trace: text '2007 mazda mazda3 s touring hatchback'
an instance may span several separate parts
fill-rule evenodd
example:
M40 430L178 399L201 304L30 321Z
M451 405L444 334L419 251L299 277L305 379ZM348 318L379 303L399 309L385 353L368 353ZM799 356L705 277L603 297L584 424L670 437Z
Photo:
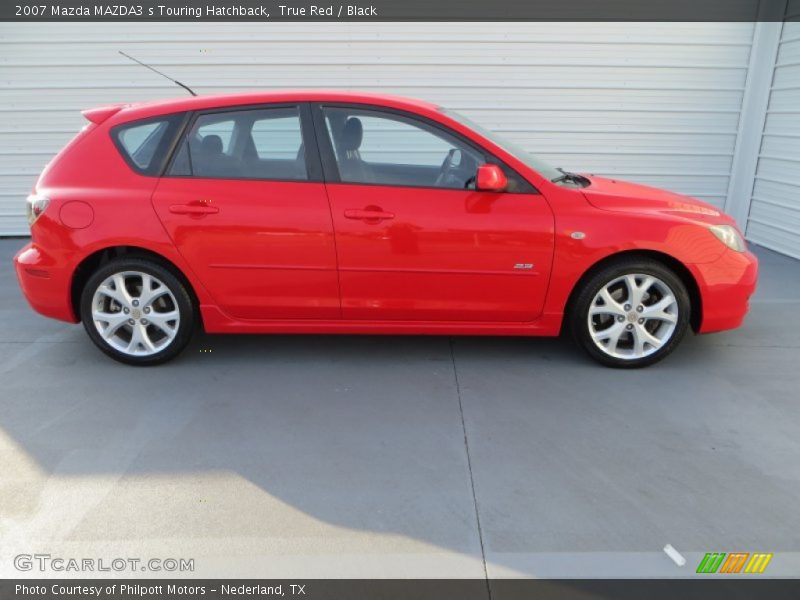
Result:
M241 95L205 96L138 104L118 104L84 111L88 124L43 171L27 201L32 239L14 258L23 293L36 311L53 318L83 324L93 342L110 357L135 365L159 364L179 354L198 326L210 333L331 333L556 336L566 329L593 358L615 368L651 365L671 352L689 329L702 334L740 326L757 280L757 264L732 219L712 206L687 197L644 186L556 169L456 113L426 102L381 95L315 91L288 91Z

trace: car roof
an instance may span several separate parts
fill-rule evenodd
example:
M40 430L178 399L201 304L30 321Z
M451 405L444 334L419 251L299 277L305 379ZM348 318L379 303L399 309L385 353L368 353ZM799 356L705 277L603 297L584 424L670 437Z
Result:
M250 105L266 103L301 102L326 102L370 104L425 113L440 110L437 105L426 101L385 94L338 90L276 90L269 91L216 95L202 95L191 97L183 97L137 103L124 104L119 112L115 121L126 121L179 112Z

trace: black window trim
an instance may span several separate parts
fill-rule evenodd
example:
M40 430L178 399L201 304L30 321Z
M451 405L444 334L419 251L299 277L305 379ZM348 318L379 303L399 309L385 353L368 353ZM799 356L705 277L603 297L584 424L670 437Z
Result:
M310 106L308 102L277 102L240 105L231 105L200 110L191 112L179 135L170 149L170 154L161 171L160 177L175 179L197 179L247 181L263 181L293 183L324 183L323 170L312 119ZM253 110L265 110L275 108L297 108L301 131L301 138L304 148L306 172L306 179L289 179L246 177L229 177L185 175L174 175L169 173L184 141L192 130L198 118L204 115L222 113L235 113Z
M146 118L124 122L114 126L110 129L109 134L115 147L126 163L136 174L148 177L160 177L167 165L171 160L177 142L182 136L190 116L189 112L178 112L174 113L168 113ZM123 144L120 135L124 130L154 122L160 122L174 120L177 126L173 124L174 130L170 135L168 124L168 130L165 134L167 137L159 143L151 165L144 169L134 162L131 156Z
M540 191L526 178L513 168L475 141L435 120L417 113L376 104L355 102L332 102L321 101L310 103L323 172L326 183L342 183L348 185L355 185L420 189L428 189L442 191L462 191L457 188L448 188L419 185L384 184L358 182L343 182L340 176L332 141L328 132L323 111L324 108L346 108L368 110L396 115L423 124L428 129L436 129L452 137L482 155L486 163L496 164L502 168L508 178L515 177L521 184L521 190L503 193L516 194L541 195Z

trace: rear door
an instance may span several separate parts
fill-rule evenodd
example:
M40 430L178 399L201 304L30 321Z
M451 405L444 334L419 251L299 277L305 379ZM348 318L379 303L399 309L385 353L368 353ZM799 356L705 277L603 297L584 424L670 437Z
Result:
M222 310L238 319L339 319L340 307L335 246L331 216L307 104L236 108L198 113L189 127L172 162L153 195L154 207L179 251Z

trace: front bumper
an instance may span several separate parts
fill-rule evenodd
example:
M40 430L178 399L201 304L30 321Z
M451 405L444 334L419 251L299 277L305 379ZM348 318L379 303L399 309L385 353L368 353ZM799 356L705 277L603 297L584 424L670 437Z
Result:
M702 307L702 318L698 333L711 333L736 328L741 325L749 309L749 301L756 288L758 273L758 259L750 252L737 252L729 249L718 259L710 263L692 265L692 271L699 285Z
M73 311L70 289L71 285L71 271L59 266L55 260L35 244L31 243L21 249L15 256L13 260L18 279L24 295L33 309L43 315L52 318L74 323L78 321Z

